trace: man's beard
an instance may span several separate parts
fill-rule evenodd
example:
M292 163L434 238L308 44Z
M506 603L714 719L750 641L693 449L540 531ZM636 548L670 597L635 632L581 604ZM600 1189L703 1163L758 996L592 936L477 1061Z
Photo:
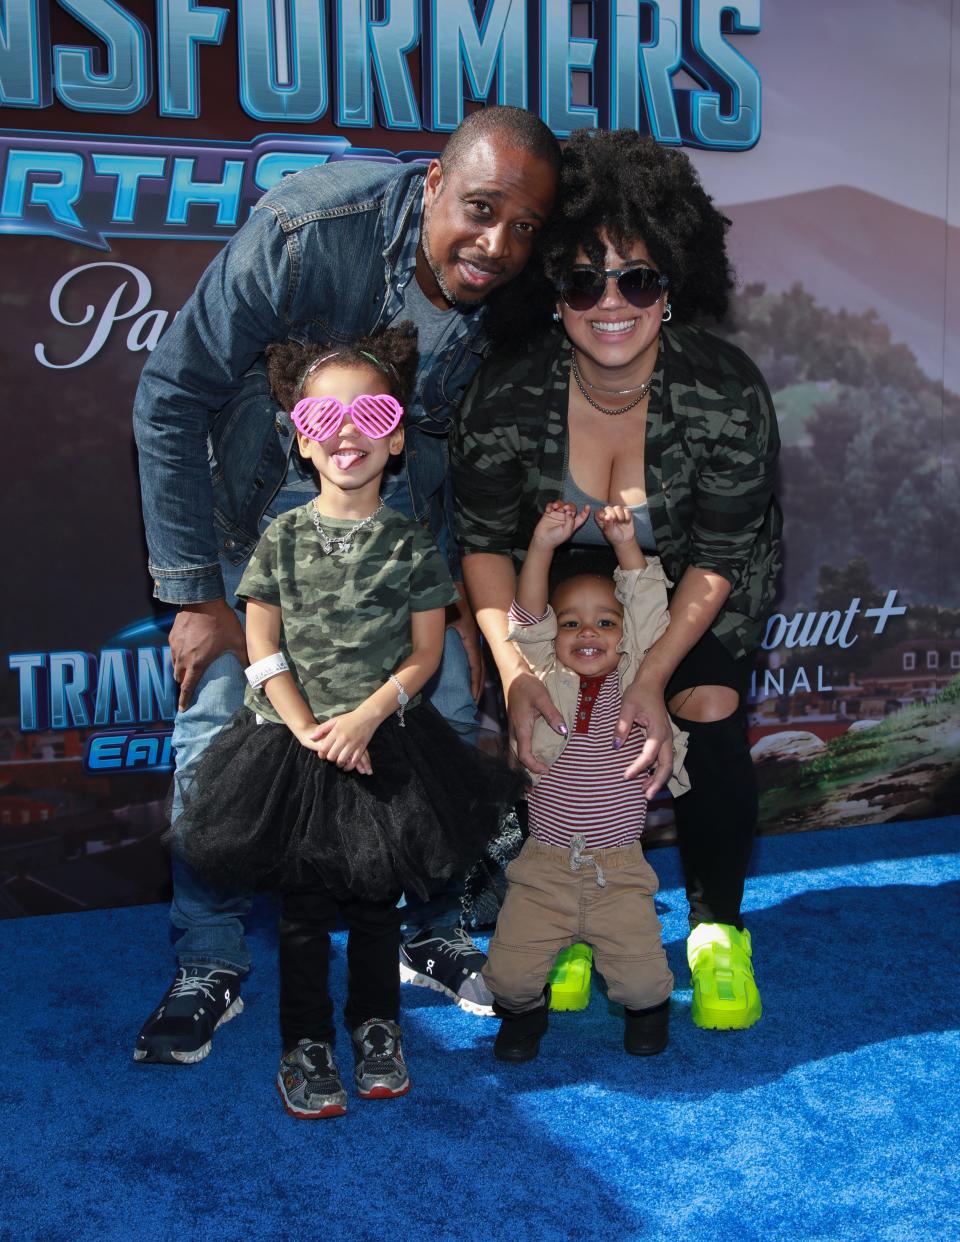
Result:
M450 288L443 274L442 266L434 258L430 249L428 238L429 224L433 209L425 209L423 213L420 236L420 245L427 265L431 272L444 299L452 306L456 306L460 301Z

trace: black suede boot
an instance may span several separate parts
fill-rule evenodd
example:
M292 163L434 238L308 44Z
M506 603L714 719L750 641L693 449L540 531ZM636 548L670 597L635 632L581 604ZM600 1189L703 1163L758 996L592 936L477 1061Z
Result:
M627 1053L636 1056L651 1056L661 1053L668 1044L669 998L658 1005L650 1008L633 1010L625 1008L624 1048Z
M517 1014L505 1009L495 1001L493 1006L495 1014L502 1019L494 1044L494 1055L498 1060L520 1063L534 1059L538 1054L540 1042L548 1027L548 998L545 992L543 1002L536 1009Z

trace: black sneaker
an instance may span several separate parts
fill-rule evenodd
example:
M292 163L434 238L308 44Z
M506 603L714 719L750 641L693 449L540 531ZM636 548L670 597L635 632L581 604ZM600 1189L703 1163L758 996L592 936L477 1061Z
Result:
M285 1053L281 1061L276 1081L278 1090L287 1112L298 1119L319 1119L345 1115L347 1106L347 1096L334 1060L330 1044L305 1038L300 1040L296 1047Z
M493 1016L493 999L480 974L487 958L463 929L451 927L434 929L429 927L421 930L400 946L400 976L402 981L444 992L464 1011L483 1016Z
M400 1029L395 1022L384 1019L370 1019L354 1030L351 1035L355 1062L355 1079L359 1097L367 1099L393 1098L405 1095L410 1089L411 1084L402 1051Z
M205 965L181 966L174 981L159 1005L144 1024L138 1036L133 1057L138 1062L193 1064L205 1058L210 1053L213 1033L219 1026L242 1012L243 1004L239 990L240 977L237 972Z

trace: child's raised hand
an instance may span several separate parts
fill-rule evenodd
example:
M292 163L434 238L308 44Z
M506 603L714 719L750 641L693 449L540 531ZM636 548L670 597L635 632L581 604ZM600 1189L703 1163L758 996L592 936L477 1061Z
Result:
M533 532L531 543L553 550L567 540L585 523L591 512L590 505L585 505L578 511L574 505L568 502L554 501L547 505Z
M635 528L633 516L629 509L622 505L608 505L595 513L595 520L601 532L607 541L613 545L628 543L635 540Z
M364 775L371 775L373 770L368 750L368 744L376 729L377 722L359 709L339 716L335 716L316 727L312 732L313 746L319 757L335 764L345 771L355 771Z

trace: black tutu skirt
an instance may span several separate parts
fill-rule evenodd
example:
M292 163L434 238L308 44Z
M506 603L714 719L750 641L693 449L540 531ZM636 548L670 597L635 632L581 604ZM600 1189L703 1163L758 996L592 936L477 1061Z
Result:
M293 887L319 877L335 897L385 901L404 891L426 899L475 862L498 831L502 817L524 793L525 775L499 756L464 742L428 702L406 711L403 728L393 714L377 729L369 745L373 775L345 772L306 749L284 725L257 722L254 714L243 707L208 747L184 795L184 810L165 837L172 849L199 873L224 890Z

